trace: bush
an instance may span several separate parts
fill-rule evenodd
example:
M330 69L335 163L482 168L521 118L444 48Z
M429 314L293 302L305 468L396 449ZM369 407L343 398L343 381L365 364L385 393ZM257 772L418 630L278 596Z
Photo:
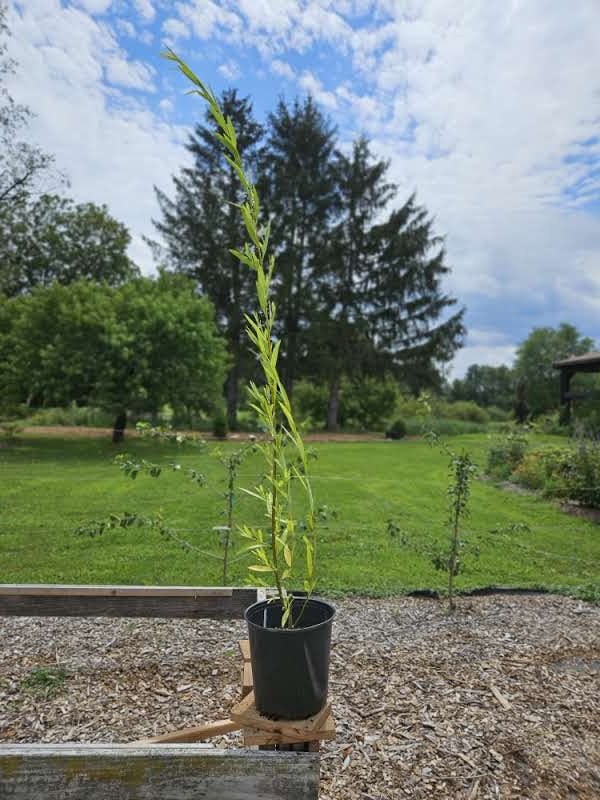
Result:
M495 478L503 480L507 480L521 463L527 451L528 443L527 437L519 432L511 431L502 439L493 444L488 452L486 470L488 474Z
M358 380L343 379L340 390L339 426L347 430L384 430L386 420L390 418L396 410L399 394L396 382L392 380L381 380L369 377ZM293 406L298 417L306 426L322 428L326 424L329 399L329 387L323 383L314 383L307 380L300 380L294 387Z
M600 508L600 442L582 436L578 441L576 447L571 450L568 457L564 459L561 465L561 470L567 497L572 501L595 508Z
M594 508L600 508L600 443L582 436L574 446L566 448L558 447L532 451L523 458L512 474L513 479L521 485L531 489L540 490L548 497L564 499Z
M434 412L445 418L472 422L483 424L489 422L490 417L487 411L472 401L458 401L451 403L434 403Z
M489 406L485 409L491 422L508 422L511 418L511 412L494 405Z
M216 411L213 420L213 435L219 439L226 439L228 431L226 412L221 406Z
M401 419L397 419L389 427L386 432L386 438L394 440L398 440L402 438L406 435L407 430L406 423Z
M114 421L114 416L101 409L90 406L78 406L74 403L67 407L53 407L37 409L23 420L24 424L34 426L74 426L97 427L111 427Z

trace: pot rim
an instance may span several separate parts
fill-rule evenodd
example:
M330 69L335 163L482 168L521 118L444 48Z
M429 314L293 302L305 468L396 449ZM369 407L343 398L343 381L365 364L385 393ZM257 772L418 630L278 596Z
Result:
M311 597L309 598L293 596L293 602L298 602L315 603L322 606L326 606L331 612L329 618L313 625L309 626L294 628L272 628L257 624L248 618L248 614L254 609L258 607L264 607L270 605L277 605L281 606L281 602L279 598L268 600L260 600L250 605L244 612L244 617L248 625L261 631L269 633L291 635L313 630L332 623L336 615L336 607L331 603L320 598Z

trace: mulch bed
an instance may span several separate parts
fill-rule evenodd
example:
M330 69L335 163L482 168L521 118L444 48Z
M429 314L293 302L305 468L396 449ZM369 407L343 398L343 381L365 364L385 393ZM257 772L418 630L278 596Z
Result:
M474 798L595 799L600 798L600 608L568 598L546 595L461 598L456 613L449 617L442 602L420 598L350 599L339 601L332 653L331 693L337 722L337 739L322 746L320 800L381 800L389 798ZM33 618L0 618L0 740L16 742L125 742L224 717L239 695L239 655L236 642L245 635L242 622ZM65 680L50 689L30 684L40 667L64 668ZM239 746L238 733L215 740L216 746Z

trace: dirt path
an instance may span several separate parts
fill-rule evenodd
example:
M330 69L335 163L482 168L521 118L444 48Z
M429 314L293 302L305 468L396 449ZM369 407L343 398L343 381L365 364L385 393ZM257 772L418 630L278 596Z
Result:
M111 438L113 429L79 426L30 426L23 429L26 434L33 435L55 436L65 438ZM309 442L363 442L386 441L383 434L369 433L328 433L324 432L305 435L305 440ZM228 441L244 441L252 434L242 432L235 432L228 435ZM134 429L127 429L125 435L127 437L134 437L138 435ZM209 433L202 433L201 435L209 440L215 438Z

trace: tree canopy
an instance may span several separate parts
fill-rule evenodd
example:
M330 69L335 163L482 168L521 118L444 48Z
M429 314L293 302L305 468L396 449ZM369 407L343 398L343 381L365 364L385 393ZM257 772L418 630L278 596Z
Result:
M388 163L372 157L367 139L356 140L348 154L339 150L336 129L311 98L289 104L281 99L263 131L252 119L250 103L229 92L222 99L252 163L256 164L264 221L270 223L270 241L276 256L276 299L282 344L282 372L289 395L298 377L325 379L331 384L329 427L337 426L341 379L394 374L414 390L441 386L440 364L451 359L464 338L464 311L456 308L456 300L443 290L443 282L449 271L441 238L433 230L433 220L413 196L396 206L396 189L387 178ZM248 277L243 278L226 249L239 246L243 233L228 201L237 200L234 175L207 127L199 127L188 146L196 161L174 178L174 199L157 189L163 219L154 222L165 246L160 254L169 268L190 275L215 302L218 318L236 362L248 363L248 353L240 338L247 309ZM234 419L238 393L231 388L243 372L241 367L231 372L228 388L230 422Z
M72 200L54 195L43 195L38 198L23 198L0 210L0 290L10 297L28 291L38 286L47 286L55 282L66 284L81 279L117 285L137 276L139 272L127 255L130 235L126 227L111 216L106 207L89 203L75 204Z
M518 348L514 367L517 380L521 383L525 401L530 413L535 416L558 408L560 399L559 392L559 373L552 367L553 362L573 356L584 354L594 349L594 343L591 338L582 336L575 326L563 322L558 328L544 327L534 328Z
M99 406L119 415L128 412L156 412L167 402L177 409L210 410L219 397L228 362L225 343L217 333L211 301L198 296L192 283L183 277L163 274L157 279L139 278L115 289L79 279L67 287L58 284L33 290L30 295L0 300L0 395L5 405L23 403L36 406L66 405L72 402Z

